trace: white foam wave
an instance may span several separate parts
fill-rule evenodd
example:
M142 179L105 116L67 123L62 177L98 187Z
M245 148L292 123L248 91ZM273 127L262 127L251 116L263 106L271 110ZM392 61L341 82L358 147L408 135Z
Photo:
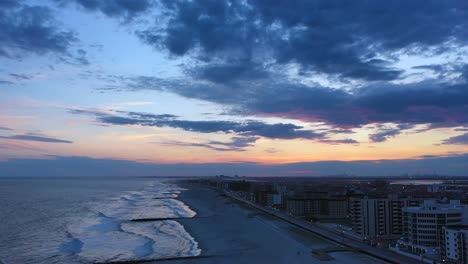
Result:
M149 218L166 218L193 217L196 213L183 203L170 197L177 196L181 189L175 186L156 182L140 190L128 192L102 203L96 203L91 206L90 213L72 221L68 227L69 238L61 247L61 251L76 255L87 262L102 262L155 259L170 257L193 256L200 254L197 243L191 235L185 231L184 227L175 221L139 222L130 222L126 220ZM158 196L161 199L153 199Z

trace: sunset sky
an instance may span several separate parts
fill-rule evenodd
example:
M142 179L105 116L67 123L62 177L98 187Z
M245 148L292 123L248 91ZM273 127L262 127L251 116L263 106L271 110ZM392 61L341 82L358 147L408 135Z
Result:
M374 175L433 174L468 175L468 1L442 1L390 1L387 6L375 1L290 1L250 0L241 1L193 0L68 0L32 1L0 0L0 176L113 175L210 175L218 174L265 175Z

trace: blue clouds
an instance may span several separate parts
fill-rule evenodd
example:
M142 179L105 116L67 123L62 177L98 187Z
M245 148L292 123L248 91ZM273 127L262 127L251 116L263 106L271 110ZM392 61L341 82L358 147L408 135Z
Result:
M148 10L153 5L153 1L149 0L54 0L61 4L73 2L87 10L92 11L97 11L101 12L106 15L112 17L122 17L128 20Z
M414 125L408 124L399 124L397 127L393 128L383 127L379 126L379 131L373 134L370 134L369 137L373 142L383 142L387 140L388 138L397 136L397 135L401 134L404 130L408 130L414 128Z
M20 56L18 53L26 52L30 52L38 54L54 53L61 54L66 54L73 43L77 41L75 34L71 31L64 30L58 27L50 8L43 6L26 6L14 5L9 8L4 8L0 10L0 43L2 47L0 50L0 55L8 57Z
M195 143L179 141L169 141L162 144L189 147L201 147L219 151L244 151L246 147L250 147L261 137L271 139L301 139L312 140L326 144L359 144L359 142L350 138L342 139L333 139L328 136L339 134L349 134L353 131L345 130L332 130L324 129L315 131L306 129L304 127L295 125L290 123L280 123L270 124L259 121L249 120L241 122L219 120L205 121L182 120L177 116L166 114L157 114L118 111L112 113L92 110L70 109L69 112L73 114L93 115L100 123L111 125L134 125L177 128L187 131L201 133L219 133L232 134L236 135L231 138L231 142L212 141Z
M451 137L443 141L442 144L462 145L468 145L468 133L463 134L458 136Z
M237 60L248 61L252 65L266 61L272 61L277 64L298 63L304 71L322 72L348 78L372 81L378 80L385 81L398 79L403 72L390 66L395 52L411 53L426 50L446 50L449 45L464 45L467 39L465 29L468 25L467 13L468 8L463 1L393 1L389 3L362 1L336 1L332 3L324 1L273 1L251 0L243 2L235 1L212 1L208 0L192 1L178 0L180 1L161 1L165 11L167 24L161 24L159 18L153 27L139 31L138 35L144 42L157 48L166 50L171 54L179 56L190 55L200 62L231 63L238 64ZM236 71L231 72L236 75Z
M458 79L428 79L417 82L398 82L406 72L394 66L402 54L438 54L467 45L468 7L464 1L396 1L384 4L365 1L354 2L340 1L332 3L321 1L264 1L258 0L240 1L180 0L173 1L127 0L106 1L88 0L56 0L60 7L69 8L74 5L91 12L99 12L111 18L122 18L129 22L142 17L147 23L127 23L119 25L134 32L145 43L155 48L156 52L164 52L174 57L189 58L188 62L179 66L183 77L172 79L151 76L121 77L115 89L138 91L152 89L174 93L187 97L209 101L228 107L231 114L281 117L297 119L308 122L323 122L336 127L360 127L367 124L388 122L418 124L434 123L438 126L456 126L468 123L466 66L454 67L452 63L421 65L412 68L434 71L446 77L448 72L461 74ZM39 54L53 53L62 56L73 56L74 62L89 65L86 49L79 49L71 55L71 47L79 41L73 31L63 29L55 23L51 9L45 6L28 6L5 1L5 6L19 15L3 17L0 41L4 41L8 49L20 49ZM347 90L293 80L285 73L291 64L297 65L304 76L322 74L327 78L337 78L345 82L358 80L359 85ZM117 122L133 122L123 117L105 117ZM190 127L189 123L174 120L173 125ZM10 75L18 80L28 76ZM191 130L203 129L201 124Z
M118 125L134 125L177 128L192 132L205 133L214 133L221 132L229 134L237 134L246 137L244 140L257 136L261 136L266 138L279 139L319 139L326 138L326 134L303 129L303 127L292 124L286 124L282 123L270 124L258 121L248 120L244 122L225 121L221 120L208 121L200 120L202 121L182 120L175 116L166 114L158 115L146 113L116 111L115 114L89 110L71 109L69 113L76 114L82 114L95 116L97 120L105 124ZM244 142L242 140L236 139L233 144Z
M349 91L316 85L309 85L290 80L280 73L268 78L245 81L237 80L237 84L231 85L196 80L191 78L171 79L164 79L147 76L140 76L128 78L118 78L117 90L125 89L135 91L150 90L165 91L179 94L185 97L204 100L228 106L231 114L281 117L313 122L324 122L330 125L343 128L360 127L367 124L392 122L401 125L432 124L436 127L455 127L468 123L468 83L462 78L450 81L438 80L433 79L404 84L397 84L382 82L368 84L360 88Z
M77 35L73 30L66 29L61 26L61 22L56 20L54 11L51 7L43 5L28 5L24 4L20 1L2 1L0 12L0 57L4 57L12 59L21 59L27 55L52 55L60 61L67 63L82 65L88 65L89 61L86 57L86 51L80 49L74 50L79 42ZM11 76L17 79L23 76Z
M54 138L46 136L41 134L31 133L25 133L27 134L22 134L7 136L0 136L0 139L20 140L23 141L32 141L46 143L69 143L67 144L73 143L72 141Z
M245 151L245 147L250 147L260 138L256 137L232 137L230 142L212 141L201 143L193 143L178 141L172 141L161 143L164 145L174 146L191 147L199 147L217 151Z

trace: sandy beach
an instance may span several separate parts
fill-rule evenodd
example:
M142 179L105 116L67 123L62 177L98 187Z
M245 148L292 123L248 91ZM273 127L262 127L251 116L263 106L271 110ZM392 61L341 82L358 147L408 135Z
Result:
M355 252L342 252L330 253L334 260L322 261L311 255L311 250L333 246L334 243L286 222L266 214L235 201L209 188L189 185L183 187L189 189L181 194L179 199L192 208L197 214L193 219L177 219L193 237L197 240L202 251L201 255L208 257L199 259L194 259L162 261L156 263L386 263L370 256Z

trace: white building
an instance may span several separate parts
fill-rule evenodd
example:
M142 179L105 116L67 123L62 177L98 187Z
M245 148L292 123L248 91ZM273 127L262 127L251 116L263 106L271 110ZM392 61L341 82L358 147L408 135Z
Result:
M440 259L440 256L444 254L445 243L444 236L444 228L458 226L466 222L467 212L467 207L460 205L460 201L440 202L433 200L426 200L422 206L412 207L407 207L403 208L403 237L398 241L394 250L400 253L419 259Z
M467 241L468 235L468 227L444 227L444 246L442 249L442 257L446 263L468 263L467 257L468 247Z

